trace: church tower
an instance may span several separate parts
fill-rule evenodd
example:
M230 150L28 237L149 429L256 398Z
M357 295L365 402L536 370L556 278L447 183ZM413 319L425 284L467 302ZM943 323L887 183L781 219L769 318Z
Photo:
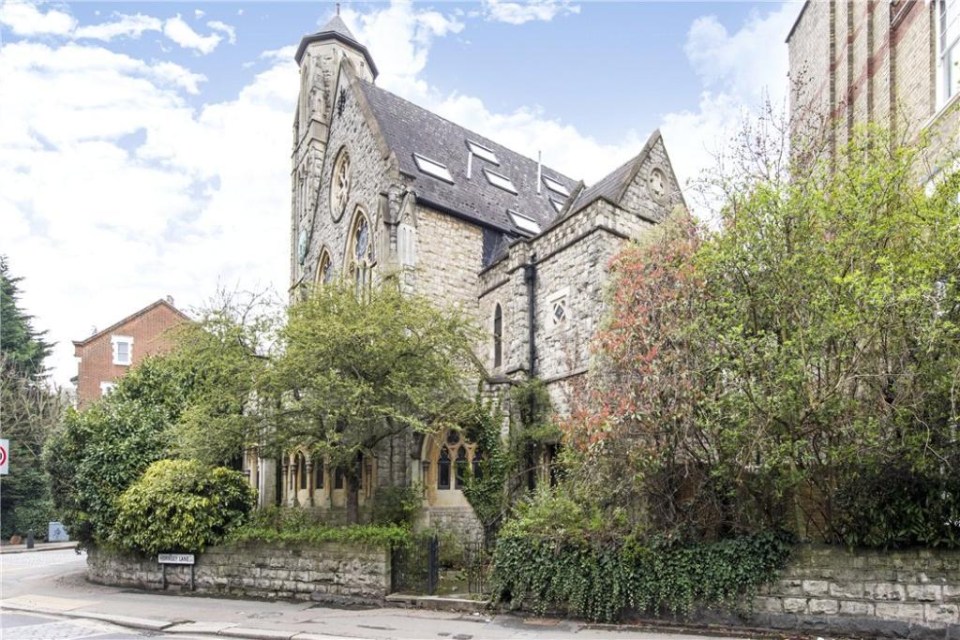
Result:
M358 42L338 14L333 17L321 30L302 39L295 55L300 72L300 88L293 129L291 215L291 287L295 286L302 277L307 238L304 232L318 205L321 169L324 161L330 120L337 98L334 94L342 64L359 78L373 82L377 75L377 69L367 48Z

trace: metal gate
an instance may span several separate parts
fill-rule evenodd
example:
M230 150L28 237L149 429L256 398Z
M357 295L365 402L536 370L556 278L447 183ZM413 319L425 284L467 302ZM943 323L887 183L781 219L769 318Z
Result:
M404 547L393 549L391 556L391 592L421 593L432 595L436 593L439 580L439 541L436 535L426 538L417 538L410 544Z

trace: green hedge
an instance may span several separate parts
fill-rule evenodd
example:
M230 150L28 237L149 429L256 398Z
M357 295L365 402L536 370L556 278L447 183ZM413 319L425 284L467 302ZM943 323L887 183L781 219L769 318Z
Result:
M348 543L393 548L409 545L412 539L412 533L408 527L394 524L334 526L324 524L317 521L314 515L298 508L281 508L273 507L255 512L248 522L232 531L225 541L227 543L254 543L258 542L271 543L280 542L293 544L312 545L327 543Z
M762 585L775 579L788 557L791 544L781 535L763 534L735 539L685 546L661 542L642 544L631 542L596 544L580 541L560 541L530 536L505 536L498 541L494 558L494 596L497 601L542 614L549 610L592 621L617 622L629 612L684 615L698 606L738 607L749 601Z

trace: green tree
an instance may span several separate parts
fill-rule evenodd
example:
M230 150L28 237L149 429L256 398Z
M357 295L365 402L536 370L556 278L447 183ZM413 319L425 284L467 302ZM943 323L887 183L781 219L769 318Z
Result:
M476 337L468 321L455 310L439 310L424 298L403 294L390 282L359 299L351 287L329 283L289 309L288 321L278 335L283 351L270 368L260 393L277 399L271 421L275 438L287 451L297 445L309 445L346 474L348 522L358 521L359 455L372 452L378 444L409 429L424 434L457 424L459 417L472 409L465 383L467 370L476 366L471 349Z
M960 490L951 480L960 461L956 435L960 347L958 291L960 237L957 176L945 170L931 196L916 179L921 149L896 144L875 129L856 136L836 160L786 170L761 171L716 181L727 188L718 231L665 231L658 239L626 251L614 266L610 319L598 340L601 366L591 398L570 423L570 436L585 458L608 465L600 483L613 503L633 500L657 528L701 536L788 525L821 539L878 544L960 544L960 528L955 524ZM858 532L858 528L897 504L903 506L900 530ZM907 496L928 495L927 516L906 510ZM875 493L863 489L883 485L890 491L884 507L868 504ZM762 148L757 153L751 167L763 166Z
M46 529L47 522L54 518L47 481L41 461L42 449L49 433L59 419L61 403L57 394L44 379L44 359L49 355L52 345L44 339L45 332L34 331L31 317L22 310L19 302L21 278L12 276L5 257L0 257L0 408L0 437L10 440L10 474L2 478L0 494L0 536L7 537L14 533L26 534L30 529L42 534Z

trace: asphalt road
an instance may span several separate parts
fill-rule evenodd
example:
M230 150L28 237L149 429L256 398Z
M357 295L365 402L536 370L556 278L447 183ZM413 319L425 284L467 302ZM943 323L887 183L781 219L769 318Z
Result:
M601 640L704 640L707 636L656 632L638 628L586 625L577 621L506 615L396 608L338 608L307 602L274 602L206 597L100 586L85 581L85 557L70 550L0 554L0 639L5 640L60 640L140 638L198 638L229 637L268 640L579 640L587 638ZM131 625L153 630L119 627L112 623Z

